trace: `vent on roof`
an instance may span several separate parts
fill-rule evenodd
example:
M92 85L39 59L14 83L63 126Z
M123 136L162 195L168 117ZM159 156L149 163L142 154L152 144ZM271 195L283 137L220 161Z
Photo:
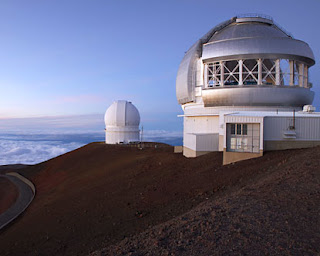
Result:
M303 108L303 112L307 112L309 113L312 112L310 113L315 112L315 107L311 105L305 105Z

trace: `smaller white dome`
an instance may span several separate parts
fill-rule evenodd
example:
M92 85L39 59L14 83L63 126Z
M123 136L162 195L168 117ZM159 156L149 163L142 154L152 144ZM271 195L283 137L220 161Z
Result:
M135 106L132 103L125 100L120 100L113 102L113 103L106 111L104 119L106 127L109 126L123 127L132 126L139 126L140 122L140 116L139 112Z

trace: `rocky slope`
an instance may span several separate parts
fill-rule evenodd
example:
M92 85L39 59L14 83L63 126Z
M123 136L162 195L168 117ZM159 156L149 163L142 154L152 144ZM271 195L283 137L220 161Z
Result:
M121 146L109 146L102 143L94 143L43 163L18 170L36 185L38 193L27 212L9 228L0 233L0 255L86 255L90 253L108 255L163 255L254 254L313 254L319 252L319 194L320 182L319 171L320 148L271 152L258 159L253 159L226 166L221 166L222 157L221 153L213 153L193 159L188 159L179 154L172 154L172 147L161 144L143 149Z
M117 244L96 252L90 255L236 255L318 255L320 251L320 169L318 148L316 152L312 150L298 151L290 151L294 156L285 158L275 166L271 165L260 177L252 180L245 186L216 197L212 197L189 212L160 225L150 228L141 234L125 239Z

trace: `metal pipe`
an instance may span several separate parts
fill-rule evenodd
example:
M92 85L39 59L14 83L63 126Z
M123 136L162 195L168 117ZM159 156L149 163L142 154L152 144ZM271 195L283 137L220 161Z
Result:
M293 130L295 130L295 108L293 111Z

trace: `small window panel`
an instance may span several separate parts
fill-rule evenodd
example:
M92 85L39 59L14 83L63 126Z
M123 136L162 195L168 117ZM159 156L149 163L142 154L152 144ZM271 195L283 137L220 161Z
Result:
M237 149L236 148L237 141L236 138L231 138L230 144L230 148L233 150Z
M241 135L241 131L242 129L241 128L241 124L237 124L237 135Z
M235 135L235 124L231 124L231 134L234 135Z
M247 125L248 124L243 124L242 127L243 125L242 134L243 135L247 135L247 130L248 132Z
M242 147L242 138L236 138L237 142L236 149L241 149Z

